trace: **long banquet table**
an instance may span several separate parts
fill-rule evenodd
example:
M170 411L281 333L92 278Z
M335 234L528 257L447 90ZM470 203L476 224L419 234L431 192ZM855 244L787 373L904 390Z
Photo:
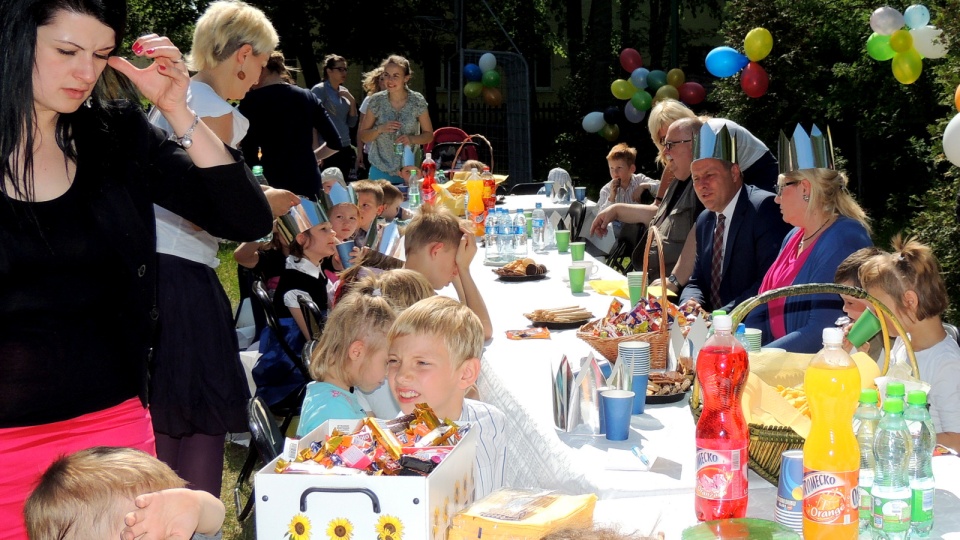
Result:
M648 405L644 414L632 416L629 440L611 443L602 436L558 432L553 423L552 379L564 354L575 364L593 350L576 336L576 330L552 331L550 339L508 340L504 332L531 326L523 314L537 309L581 305L598 317L604 314L613 298L586 289L581 295L572 294L565 279L571 256L552 251L527 255L549 268L546 280L512 283L499 281L490 267L484 266L482 247L470 268L490 312L495 333L485 348L478 385L482 399L499 407L507 417L509 431L505 480L508 486L553 489L572 494L595 493L601 499L595 511L596 522L617 524L646 533L655 528L666 533L668 538L679 538L681 530L696 523L693 507L695 441L694 423L687 399L672 404ZM938 483L934 537L960 538L960 522L960 459L952 455L934 458ZM748 516L772 519L777 488L751 471ZM657 457L650 471L616 470L624 465L623 454L634 447ZM596 279L626 279L600 262Z

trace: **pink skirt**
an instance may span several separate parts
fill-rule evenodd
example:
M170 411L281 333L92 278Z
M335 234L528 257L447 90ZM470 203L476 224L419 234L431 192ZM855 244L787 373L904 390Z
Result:
M111 408L67 420L36 426L0 429L0 540L27 540L23 514L24 504L42 474L50 464L61 456L94 446L120 446L136 448L155 456L155 441L149 411L142 406L138 398L133 398Z

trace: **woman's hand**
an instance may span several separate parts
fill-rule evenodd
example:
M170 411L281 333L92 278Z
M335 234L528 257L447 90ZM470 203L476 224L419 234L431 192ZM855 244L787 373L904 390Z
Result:
M274 217L279 217L286 214L292 208L301 203L300 197L287 190L280 189L264 186L263 190L273 213Z
M108 61L109 65L129 78L143 95L157 107L164 114L186 109L186 98L190 80L184 62L183 54L168 38L154 34L149 34L139 38L134 42L133 49L135 55L152 59L153 63L142 69L138 68L125 59L117 56L111 56Z

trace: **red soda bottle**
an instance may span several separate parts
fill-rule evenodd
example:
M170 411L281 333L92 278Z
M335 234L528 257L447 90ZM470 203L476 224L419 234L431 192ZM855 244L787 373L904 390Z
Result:
M496 181L488 166L484 166L481 176L481 180L483 181L483 199L485 208L488 212L496 206Z
M696 429L697 462L696 467L695 511L698 521L745 517L748 503L748 448L749 432L742 410L741 399L749 370L748 355L742 344L731 335L732 321L730 316L720 315L713 318L714 334L706 342L697 357L696 374L700 385L703 407Z
M427 152L421 164L422 179L421 190L423 203L428 204L433 204L436 198L436 193L433 186L436 184L435 176L436 168L436 163L432 158L431 153Z

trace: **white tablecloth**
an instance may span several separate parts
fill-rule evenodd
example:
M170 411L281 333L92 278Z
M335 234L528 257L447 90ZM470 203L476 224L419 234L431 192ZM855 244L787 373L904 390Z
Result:
M554 212L558 213L561 218L566 217L569 207L569 203L555 203L548 197L544 195L509 195L504 198L504 204L497 206L514 212L518 209L525 210L533 210L539 201L547 216ZM585 201L584 223L581 236L595 246L600 252L605 254L610 252L616 244L616 240L612 226L608 226L608 234L603 237L590 235L590 227L598 213L598 205L589 199Z
M547 280L504 284L478 256L470 269L490 311L495 335L485 348L479 387L482 399L499 407L506 414L511 433L508 440L506 481L509 486L558 489L568 493L595 493L601 498L595 517L597 522L609 522L648 532L656 521L669 538L678 538L681 530L696 523L693 506L695 444L693 418L686 399L675 404L647 405L645 414L632 417L630 438L623 442L611 442L600 436L558 433L553 424L551 380L564 354L575 364L593 350L575 335L576 330L552 331L550 340L509 341L504 331L527 328L530 322L522 315L535 309L578 305L590 309L597 318L605 313L612 298L590 291L574 296L564 280L570 261L570 255L553 252L529 255L548 268ZM960 459L950 456L935 459L938 490L936 508L935 533L960 530ZM650 472L608 470L604 452L609 448L628 450L635 446L658 457ZM749 516L772 519L776 488L751 471ZM602 279L624 279L622 275L601 264L597 276ZM958 538L960 534L943 537Z

